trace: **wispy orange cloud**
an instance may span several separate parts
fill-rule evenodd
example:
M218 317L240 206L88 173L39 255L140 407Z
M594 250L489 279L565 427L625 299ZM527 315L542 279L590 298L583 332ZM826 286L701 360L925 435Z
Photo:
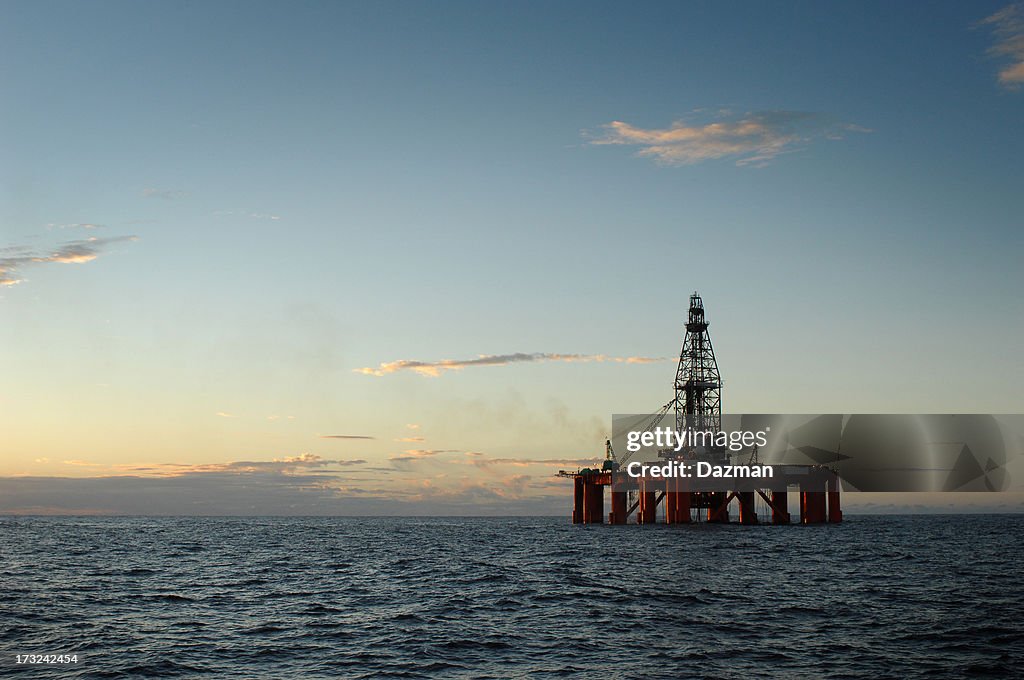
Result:
M992 32L997 40L988 52L997 57L1008 59L1009 63L999 70L998 77L999 83L1009 89L1018 89L1024 81L1024 10L1020 4L1011 4L981 21L980 24L992 26Z
M443 449L408 449L402 452L409 456L420 457L435 456L440 454L451 453L457 453L461 452L457 450Z
M136 236L121 236L123 237L103 238L91 237L87 239L72 241L59 245L49 252L39 253L24 247L14 246L0 249L0 286L11 286L25 281L18 274L21 269L27 266L45 263L80 264L95 260L106 246L118 242L138 240Z
M664 165L686 165L734 156L737 165L763 166L781 154L793 151L812 139L819 137L838 139L847 131L868 131L858 126L838 123L827 116L810 112L776 111L754 112L737 117L724 110L717 113L717 119L704 123L691 123L681 120L674 122L667 128L641 128L622 121L613 121L603 126L600 133L586 133L592 145L624 145L637 147L637 155L651 158Z
M447 371L456 371L468 367L491 366L502 366L511 364L549 361L572 362L608 362L638 364L666 361L666 358L643 357L614 357L600 354L596 355L545 353L514 353L503 355L481 355L474 359L460 360L449 359L432 362L412 360L400 360L382 363L376 368L370 367L354 369L354 372L378 377L401 371L410 371L426 377L437 377Z
M451 462L450 457L443 454L459 454L463 451L452 449L405 449L401 455L393 456L388 459L391 464L395 466L400 466L404 469L408 468L407 464L424 462L428 460L434 460L440 457L446 459L442 462L438 460L439 464L446 464Z

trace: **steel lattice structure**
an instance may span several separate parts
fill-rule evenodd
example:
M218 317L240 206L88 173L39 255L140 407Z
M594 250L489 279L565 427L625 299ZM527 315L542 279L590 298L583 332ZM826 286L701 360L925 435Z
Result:
M721 428L721 379L706 321L701 297L696 292L691 295L685 336L681 350L676 377L674 382L675 394L674 405L677 432L719 432Z

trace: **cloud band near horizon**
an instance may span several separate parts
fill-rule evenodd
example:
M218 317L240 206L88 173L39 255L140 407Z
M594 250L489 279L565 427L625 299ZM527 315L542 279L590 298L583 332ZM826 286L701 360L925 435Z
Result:
M642 364L666 361L666 357L614 357L601 354L594 355L547 353L514 353L502 355L481 355L477 358L465 360L455 360L449 359L432 362L413 360L400 360L381 363L377 368L367 367L354 369L354 372L378 377L402 371L410 371L426 377L439 377L443 372L460 370L468 367L491 366L501 366L519 363L532 363L548 361L571 362L582 362Z

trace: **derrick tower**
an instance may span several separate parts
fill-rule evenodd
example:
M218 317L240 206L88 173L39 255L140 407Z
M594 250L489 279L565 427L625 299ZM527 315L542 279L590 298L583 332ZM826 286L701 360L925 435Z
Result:
M557 476L574 479L572 522L576 524L599 524L605 522L604 505L605 490L610 490L611 511L607 516L608 523L625 525L635 511L637 525L658 523L658 508L662 505L665 524L688 524L692 522L730 522L730 503L737 501L740 524L757 524L769 517L758 518L757 497L766 503L772 524L790 524L788 500L790 487L799 486L800 524L841 523L839 477L826 465L758 464L756 446L752 449L749 463L741 468L768 468L769 472L759 475L712 474L712 480L699 472L701 464L733 466L728 444L735 431L722 433L721 398L722 385L701 298L696 292L691 295L686 329L674 384L674 397L657 412L637 422L630 420L629 435L658 433L659 437L671 428L659 426L674 409L676 434L684 440L657 451L658 457L672 462L697 461L674 468L691 468L687 474L672 473L673 466L647 465L629 459L644 446L616 457L610 440L606 442L605 461L601 469L586 467L574 471L560 470ZM639 465L638 473L630 470Z
M708 329L701 297L695 291L691 296L685 336L681 350L674 386L675 390L674 406L677 432L682 433L687 431L702 432L710 431L716 433L721 430L721 379Z

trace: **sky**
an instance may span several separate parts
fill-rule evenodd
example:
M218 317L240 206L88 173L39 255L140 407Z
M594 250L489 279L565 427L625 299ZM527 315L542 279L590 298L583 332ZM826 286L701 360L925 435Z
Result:
M0 4L0 451L0 511L196 514L561 513L568 507L568 486L552 474L601 456L612 413L652 412L669 400L690 292L702 293L724 383L723 409L733 413L1022 413L1024 149L1024 6L995 2L678 2L672 3L14 2Z

